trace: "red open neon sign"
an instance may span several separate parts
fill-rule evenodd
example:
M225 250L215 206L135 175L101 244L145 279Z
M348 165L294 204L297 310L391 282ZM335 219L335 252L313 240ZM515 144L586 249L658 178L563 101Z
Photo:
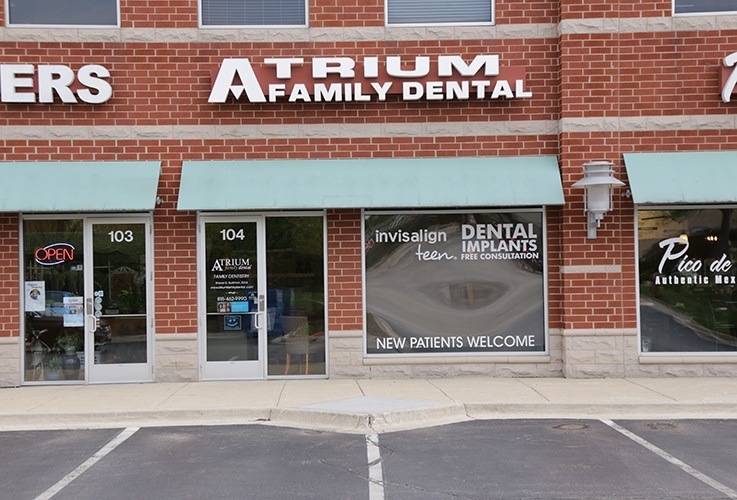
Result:
M73 261L75 257L75 248L73 245L66 243L56 243L40 248L35 250L34 255L36 262L42 265L49 266L57 265L64 262Z

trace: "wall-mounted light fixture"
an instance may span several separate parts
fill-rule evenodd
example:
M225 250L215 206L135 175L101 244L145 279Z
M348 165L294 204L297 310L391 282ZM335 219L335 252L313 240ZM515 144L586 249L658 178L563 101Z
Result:
M587 215L588 238L594 239L597 237L596 232L605 213L612 209L612 195L614 186L622 186L625 184L613 176L613 163L606 161L593 161L584 164L583 169L584 177L580 180L573 184L573 187L584 188L586 192L584 209Z

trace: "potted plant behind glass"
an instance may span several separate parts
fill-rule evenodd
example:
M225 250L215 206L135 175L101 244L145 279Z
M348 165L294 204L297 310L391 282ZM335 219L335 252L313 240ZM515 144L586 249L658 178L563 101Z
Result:
M45 380L62 380L62 373L61 369L62 365L61 358L58 354L53 354L45 364L44 368L45 372Z
M64 335L57 338L56 343L65 353L67 355L75 355L81 345L81 335L77 332L65 332Z
M64 355L61 359L61 366L65 379L70 380L75 380L79 378L79 371L81 367L81 361L77 354L78 349L82 344L81 340L82 338L80 333L75 331L67 332L56 340L56 344L64 351Z

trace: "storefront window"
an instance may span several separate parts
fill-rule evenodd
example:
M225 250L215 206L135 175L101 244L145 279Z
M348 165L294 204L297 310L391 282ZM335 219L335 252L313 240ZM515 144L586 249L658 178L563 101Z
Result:
M259 270L257 250L257 232L256 223L251 222L229 223L209 223L206 227L206 265L207 361L257 360L259 356L258 331L256 314L259 307L259 302L257 289Z
M24 225L24 279L25 351L25 381L79 380L84 378L81 363L76 351L83 351L84 341L84 318L83 221L79 219L65 220L25 220Z
M147 222L143 219L135 217L101 219L84 217L67 219L24 219L23 244L24 287L23 299L26 345L24 381L86 381L97 382L150 380L149 277L147 262Z
M322 375L326 374L325 352L324 254L323 217L267 217L266 222L266 231L268 327L268 372L269 376L290 375Z
M366 348L368 354L406 354L517 353L546 352L545 325L543 247L543 214L539 211L510 212L365 214Z
M696 208L692 209L677 209L639 210L638 217L641 352L690 352L737 351L737 275L733 257L737 248L737 211L733 208Z

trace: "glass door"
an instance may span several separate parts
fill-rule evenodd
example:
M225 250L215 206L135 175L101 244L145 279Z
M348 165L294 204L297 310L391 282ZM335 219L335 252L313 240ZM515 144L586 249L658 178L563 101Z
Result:
M147 220L125 218L127 219L101 219L89 221L87 235L91 251L87 252L86 294L85 305L87 348L91 382L132 382L149 381L153 379L151 334L152 318L149 314L151 307L151 278L149 258L149 224Z
M265 262L264 229L264 217L200 217L200 258L205 260L200 262L200 310L201 352L203 352L202 379L255 379L264 377L264 358L266 323L265 312L265 274L263 267Z

